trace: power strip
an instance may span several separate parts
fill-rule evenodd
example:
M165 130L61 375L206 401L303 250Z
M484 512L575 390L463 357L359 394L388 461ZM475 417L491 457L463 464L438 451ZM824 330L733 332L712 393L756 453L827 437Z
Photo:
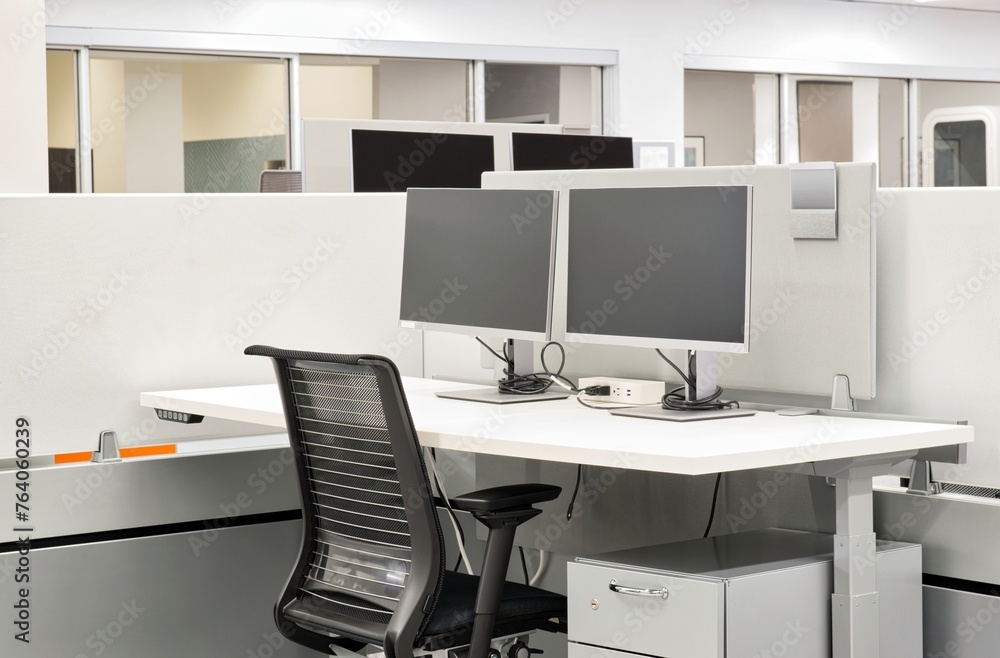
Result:
M589 395L581 392L580 396L583 400L598 402L609 402L640 405L659 403L666 391L666 384L662 381L640 380L604 377L585 377L579 379L578 388L582 391L587 388L597 386L601 387L608 386L608 395Z

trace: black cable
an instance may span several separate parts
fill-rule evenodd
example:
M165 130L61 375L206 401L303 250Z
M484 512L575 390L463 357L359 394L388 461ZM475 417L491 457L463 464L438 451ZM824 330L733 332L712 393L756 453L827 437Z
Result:
M704 533L703 538L707 538L708 537L714 521L716 509L722 477L722 473L721 472L717 474L708 522L707 526Z
M581 485L583 465L578 463L576 481L572 495L567 509L566 516L567 522L572 519L574 505Z
M530 577L528 573L526 558L523 546L518 546L522 568L524 576L525 584L530 586Z
M522 375L518 375L514 371L515 365L507 353L507 345L505 341L502 355L493 349L481 339L477 337L476 340L485 347L496 357L505 364L504 371L506 379L498 381L498 388L502 393L525 395L539 394L548 391L556 380L562 381L571 392L576 392L576 388L571 381L561 375L566 360L565 350L560 343L552 341L548 343L542 348L541 357L542 366L544 371ZM555 344L561 350L562 360L558 369L553 373L545 363L545 351Z
M685 382L686 386L679 386L666 393L662 398L662 407L666 409L685 411L697 411L716 410L739 407L739 403L735 401L724 401L720 399L724 391L718 385L712 393L700 399L688 400L686 396L686 388L696 388L696 383L665 355L657 348L656 353L677 372ZM688 360L688 367L689 373L694 354L692 353Z

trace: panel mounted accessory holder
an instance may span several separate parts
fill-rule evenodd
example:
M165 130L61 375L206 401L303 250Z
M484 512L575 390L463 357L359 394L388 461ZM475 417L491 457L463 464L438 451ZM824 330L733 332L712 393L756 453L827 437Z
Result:
M837 193L837 172L834 162L810 162L790 165L790 232L793 239L838 239Z
M939 494L941 491L941 485L933 479L932 463L928 461L914 459L911 465L910 475L908 483L907 492L909 494L926 496Z
M109 430L107 431L101 431L98 450L93 453L91 463L113 463L122 461L120 454L117 437L114 431Z

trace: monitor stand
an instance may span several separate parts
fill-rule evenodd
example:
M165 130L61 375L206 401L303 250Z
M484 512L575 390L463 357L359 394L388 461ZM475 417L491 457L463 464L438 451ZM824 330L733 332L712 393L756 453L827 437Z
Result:
M467 389L451 391L439 391L434 394L440 398L501 405L566 399L571 396L570 392L555 384L544 392L528 394L506 393L502 392L497 388ZM518 365L526 372L534 372L533 367L534 363L533 342L525 340L516 340L508 339L507 344L507 354L510 359L512 372L517 372Z
M693 411L668 409L660 407L636 407L610 410L611 415L649 419L682 422L753 416L757 410L738 408L710 409ZM695 352L691 351L688 360L691 365L688 369L688 376L696 386L685 386L685 396L687 400L702 399L709 396L716 390L718 370L715 352Z
M470 389L451 391L440 391L435 393L436 397L492 404L511 404L564 399L569 397L571 393L561 390L551 390L535 394L522 394L504 393L495 388L486 389Z
M756 414L756 410L738 408L730 409L687 411L667 409L656 407L632 408L615 409L610 411L611 415L649 419L682 422L709 420L730 417L752 416Z

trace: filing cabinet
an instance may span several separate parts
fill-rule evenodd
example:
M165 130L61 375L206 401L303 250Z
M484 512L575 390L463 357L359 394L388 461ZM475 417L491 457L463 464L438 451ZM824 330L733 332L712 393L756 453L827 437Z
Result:
M771 529L615 552L577 559L568 565L569 658L634 658L635 654L665 658L763 658L767 656L818 658L831 655L831 598L833 583L833 535L797 531ZM878 541L877 548L881 658L911 658L922 653L921 554L919 545Z

